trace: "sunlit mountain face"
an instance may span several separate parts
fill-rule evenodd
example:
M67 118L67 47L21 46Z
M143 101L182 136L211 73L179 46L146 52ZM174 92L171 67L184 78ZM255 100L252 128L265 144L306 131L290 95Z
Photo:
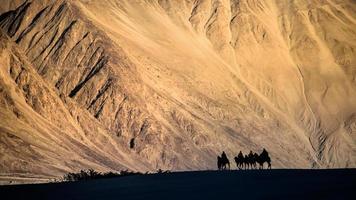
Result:
M203 170L216 168L216 156L224 150L231 159L241 151L247 154L250 150L260 153L264 147L269 151L273 168L321 168L356 167L356 3L352 0L119 0L13 0L1 0L0 7L0 176L47 178L55 177L71 171L89 168L101 171L127 169L135 171L174 170Z

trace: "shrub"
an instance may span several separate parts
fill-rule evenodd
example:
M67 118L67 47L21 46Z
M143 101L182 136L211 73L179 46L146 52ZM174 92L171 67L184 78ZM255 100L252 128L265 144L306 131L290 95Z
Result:
M139 172L134 172L126 170L123 170L119 172L106 172L104 173L98 172L92 169L87 169L89 170L82 170L76 173L67 173L67 174L63 176L63 181L75 181L88 180L105 178L120 177L124 176L137 175L142 174Z

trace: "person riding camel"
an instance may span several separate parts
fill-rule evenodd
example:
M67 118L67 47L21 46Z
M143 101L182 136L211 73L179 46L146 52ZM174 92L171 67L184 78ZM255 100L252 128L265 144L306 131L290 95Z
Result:
M228 159L225 152L223 150L221 157L223 160L227 160Z
M221 157L221 164L222 162L221 167L221 169L230 169L230 162L228 158L227 157L226 153L223 151Z
M244 157L242 151L240 151L238 155L238 157L241 161Z
M252 158L253 156L253 152L251 150L248 155L249 158Z
M264 147L263 150L261 154L262 155L267 157L268 155L269 157L268 153Z
M254 156L252 155L254 155L252 151L250 151L248 155L248 161L247 159L248 164L252 170L254 166L254 164L255 160L254 162Z
M263 163L266 162L267 162L268 166L267 168L271 169L271 159L269 155L269 154L265 148L263 148L263 150L259 157L259 160L261 168L263 169Z

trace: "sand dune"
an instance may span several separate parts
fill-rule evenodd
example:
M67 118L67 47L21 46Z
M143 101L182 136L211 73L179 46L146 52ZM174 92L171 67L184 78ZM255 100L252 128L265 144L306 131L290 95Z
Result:
M231 158L240 151L261 151L263 147L270 151L274 168L303 168L356 167L356 53L356 4L352 1L311 1L303 0L293 1L223 0L203 1L181 0L73 1L20 1L6 1L0 6L1 46L1 100L0 143L1 157L0 172L5 175L16 173L57 176L65 172L90 167L100 170L127 168L142 171L161 169L182 170L215 168L217 154L225 150ZM134 147L130 148L130 141L134 142Z

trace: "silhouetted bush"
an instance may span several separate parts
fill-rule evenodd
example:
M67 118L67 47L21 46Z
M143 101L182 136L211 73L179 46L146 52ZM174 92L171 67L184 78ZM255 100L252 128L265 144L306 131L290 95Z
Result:
M165 171L161 169L158 169L156 173L159 174L171 173L169 172L171 171L167 170Z
M89 170L81 170L80 172L74 173L68 173L63 177L63 181L75 181L88 180L106 178L118 177L134 175L139 175L143 173L138 172L134 172L126 170L123 170L119 172L106 172L104 173L98 172L92 169L87 169Z

